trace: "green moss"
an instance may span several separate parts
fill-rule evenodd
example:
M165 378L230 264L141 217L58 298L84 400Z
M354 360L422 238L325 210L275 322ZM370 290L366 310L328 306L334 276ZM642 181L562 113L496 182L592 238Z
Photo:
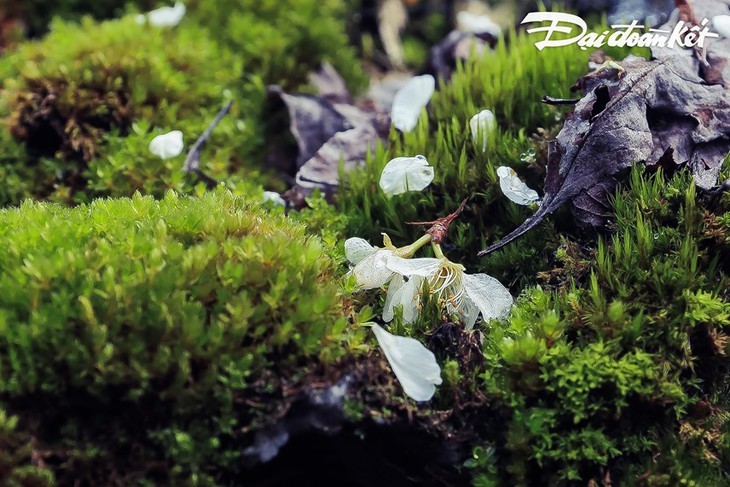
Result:
M487 366L483 375L484 386L501 410L507 425L503 432L491 434L506 440L496 442L496 463L471 465L480 471L474 483L488 485L490 479L500 478L512 485L531 485L538 477L544 485L562 485L571 481L600 482L607 475L629 485L724 485L730 476L724 462L728 454L728 418L726 394L730 367L727 334L730 330L726 242L716 239L717 228L709 223L728 213L730 205L715 198L698 195L689 175L681 172L668 182L660 172L651 176L635 168L626 188L618 192L615 203L614 235L599 240L588 276L573 279L570 287L551 290L533 289L520 298L508 323L491 323L485 343Z
M180 198L170 192L159 203L148 197L99 201L70 210L52 205L26 202L18 209L0 211L0 287L5 290L0 298L0 399L26 423L44 446L64 457L56 472L60 483L72 477L106 485L117 470L136 479L156 478L163 483L201 478L228 478L241 467L240 451L251 439L240 432L266 417L280 403L264 400L261 409L236 406L244 398L281 396L279 381L299 379L323 361L328 363L345 353L345 322L334 277L335 266L318 240L307 236L303 227L222 191L196 199Z

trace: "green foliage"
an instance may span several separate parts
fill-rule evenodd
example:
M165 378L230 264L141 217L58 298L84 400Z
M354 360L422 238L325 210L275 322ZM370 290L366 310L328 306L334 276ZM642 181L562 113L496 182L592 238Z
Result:
M4 486L13 487L45 487L53 485L53 477L51 471L35 466L32 458L33 449L29 433L18 430L18 417L8 415L4 410L0 408L0 481Z
M125 481L156 478L162 483L229 478L242 467L240 451L251 439L240 432L265 417L277 403L264 401L260 408L238 407L243 398L256 402L259 396L281 395L279 381L304 376L321 361L332 362L346 352L345 323L334 275L335 263L327 257L320 241L306 235L304 227L221 190L198 199L181 198L170 192L159 203L149 197L98 201L69 210L53 205L26 202L19 208L0 212L0 359L0 399L34 429L33 434L49 449L64 457L56 472L60 483L71 478L97 484L113 484L113 472L134 477Z
M245 75L256 77L263 84L278 84L288 90L296 89L307 81L307 74L325 61L329 61L353 89L363 88L366 82L358 62L355 51L349 44L346 32L347 14L354 10L356 2L335 0L223 0L213 2L208 0L192 0L187 3L192 18L210 30L212 36L244 59Z
M668 181L661 172L651 175L638 168L632 172L629 184L616 195L613 236L599 239L588 277L572 279L572 286L551 291L534 287L519 299L508 322L491 324L485 342L484 385L505 417L504 444L497 444L496 464L502 480L511 485L560 485L575 481L604 483L607 473L613 480L632 485L726 485L730 474L722 460L728 456L728 416L726 395L730 365L727 334L730 330L726 242L716 236L727 229L717 225L718 216L727 215L730 205L716 198L697 194L690 175L683 172ZM481 468L477 461L475 483L487 485L495 476L493 462Z

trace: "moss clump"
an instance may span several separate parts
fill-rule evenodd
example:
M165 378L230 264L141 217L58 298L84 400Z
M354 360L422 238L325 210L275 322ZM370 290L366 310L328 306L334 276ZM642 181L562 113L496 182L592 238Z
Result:
M30 436L27 432L18 429L18 417L10 416L0 408L0 479L3 485L10 487L49 487L54 484L52 473L48 469L39 468L33 458L33 447Z
M182 199L169 192L159 203L149 197L99 201L70 210L52 205L26 202L18 209L0 211L0 287L5 290L0 298L0 400L19 418L53 459L52 466L60 483L73 479L99 486L150 479L162 483L230 481L242 467L240 452L252 440L242 432L282 405L281 380L295 381L321 364L343 355L342 340L346 323L333 279L335 267L318 240L306 235L303 227L222 191L196 199ZM258 402L261 407L243 407L242 401Z
M243 58L246 76L265 84L279 84L286 90L294 90L307 81L307 75L324 61L329 61L355 91L365 86L366 81L359 64L354 48L350 47L346 33L347 18L357 7L354 1L326 0L223 0L214 2L203 0L192 0L186 3L193 18L211 31L211 36Z
M724 219L730 209L729 201L698 195L688 173L682 173L667 181L661 173L651 176L636 169L628 185L616 197L613 236L598 241L594 261L586 278L574 279L568 288L552 290L532 289L519 300L510 320L502 325L495 323L486 332L484 386L500 409L503 421L491 435L502 439L490 444L491 456L479 449L476 485L532 485L539 480L544 485L563 485L573 481L602 483L607 479L629 485L726 485L728 478L728 391L730 312L727 243L713 238L717 230L708 225L708 214Z
M161 126L173 124L176 120L198 114L202 106L218 108L224 90L232 88L239 77L234 56L216 47L203 30L190 27L184 30L161 29L137 24L132 16L121 20L96 23L87 18L81 25L61 22L54 24L52 32L42 40L25 44L1 61L0 68L4 79L3 108L7 112L11 133L25 142L31 152L49 156L59 153L66 158L80 158L88 162L98 155L98 146L105 134L113 129L126 134L134 120L144 119Z

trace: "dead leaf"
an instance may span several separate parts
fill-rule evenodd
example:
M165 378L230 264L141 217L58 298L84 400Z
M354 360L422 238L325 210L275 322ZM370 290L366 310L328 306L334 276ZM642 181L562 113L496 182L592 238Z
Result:
M567 117L564 127L550 146L545 184L545 198L536 213L498 243L478 253L483 256L499 249L536 226L547 216L566 203L572 202L578 222L593 226L603 225L610 212L608 196L615 189L619 175L637 162L653 165L660 162L666 166L671 156L675 165L686 164L698 187L707 189L716 185L722 162L730 150L730 93L727 84L730 79L730 39L708 39L706 53L699 53L692 49L653 49L651 62L635 58L621 62L625 72L621 77L617 70L599 70L578 80L576 87L583 92L583 97ZM720 1L708 0L695 3L699 19L728 12L728 4ZM703 78L705 54L709 65L717 67L713 79ZM676 18L661 28L671 31L676 23Z
M318 72L310 75L310 82L319 90L317 95L288 94L276 86L268 88L270 97L283 103L288 113L290 130L297 143L296 168L289 174L294 176L295 186L284 195L296 206L302 206L304 199L315 189L319 189L329 196L338 188L341 163L345 172L364 163L368 150L374 149L377 142L386 138L389 130L390 120L388 115L375 109L375 105L366 100L359 104L354 103L343 81L331 66L325 65ZM287 168L293 165L286 161L275 161L275 167ZM280 147L273 147L278 159L286 157Z

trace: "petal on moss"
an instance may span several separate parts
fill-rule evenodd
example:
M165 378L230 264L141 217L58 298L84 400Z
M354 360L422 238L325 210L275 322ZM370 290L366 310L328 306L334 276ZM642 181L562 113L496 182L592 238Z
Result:
M422 110L426 107L432 96L435 90L435 81L432 75L422 75L413 78L397 92L394 98L391 113L392 122L395 127L403 132L411 132L416 126Z
M528 205L538 201L539 197L538 193L530 188L521 180L513 169L505 166L501 166L496 170L500 181L500 187L505 196L513 202L520 205Z
M153 10L143 15L137 16L137 22L141 24L147 22L156 27L173 27L179 24L186 14L186 6L180 2L176 2L173 7L167 6Z
M486 151L489 138L496 128L496 119L493 113L489 110L483 110L472 117L470 121L470 131L475 148L481 145L482 149L482 153Z
M184 147L183 132L176 130L165 134L159 135L153 138L149 145L149 149L151 153L163 159L167 159L176 157L182 153Z
M388 196L392 196L404 193L410 191L421 191L430 185L434 178L434 171L433 167L428 165L428 162L424 156L419 155L414 157L400 157L393 159L387 163L382 172L379 184L381 188Z
M435 392L435 386L442 383L440 367L436 361L434 354L418 341L412 338L397 336L389 333L377 324L372 326L373 331L383 352L406 394L413 399L420 402L430 400Z

